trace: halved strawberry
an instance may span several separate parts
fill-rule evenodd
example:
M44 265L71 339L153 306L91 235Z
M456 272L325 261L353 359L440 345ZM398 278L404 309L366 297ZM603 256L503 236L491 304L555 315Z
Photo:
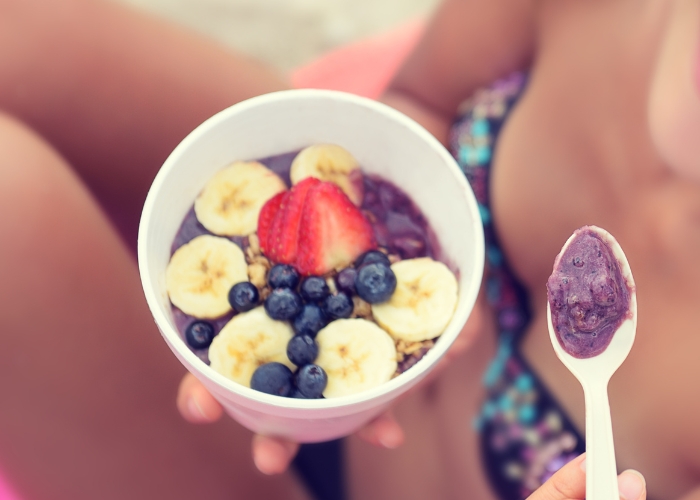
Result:
M322 182L315 178L307 178L292 187L288 195L283 199L269 235L270 251L270 258L276 262L293 265L297 257L299 240L300 222L309 190Z
M271 246L268 241L272 226L275 218L279 211L282 200L287 191L286 190L279 193L266 202L261 209L258 220L257 233L261 248L264 254L269 255L269 253Z
M320 182L308 191L299 229L299 239L298 252L295 267L303 275L322 275L334 269L339 269L349 265L364 252L376 247L372 226L360 211L349 199L337 185L329 182Z

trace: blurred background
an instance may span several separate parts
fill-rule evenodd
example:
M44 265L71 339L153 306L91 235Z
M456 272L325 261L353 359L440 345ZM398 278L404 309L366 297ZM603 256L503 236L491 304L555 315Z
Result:
M368 36L378 34L411 19L428 16L439 0L119 0L194 29L284 71L297 67L332 49Z

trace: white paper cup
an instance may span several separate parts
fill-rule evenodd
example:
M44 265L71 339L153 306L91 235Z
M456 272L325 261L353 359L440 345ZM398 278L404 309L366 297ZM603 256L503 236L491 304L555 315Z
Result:
M208 389L234 419L254 432L285 437L298 442L318 442L349 435L387 408L392 401L419 382L436 364L456 338L471 312L481 281L484 256L483 234L477 204L469 185L453 158L435 138L408 117L380 103L341 92L317 90L292 90L263 95L232 106L207 120L186 137L169 156L156 177L146 199L139 230L138 247L139 268L146 299L164 339L178 358ZM268 395L237 384L211 369L190 350L176 329L165 285L165 271L174 237L198 193L213 174L233 161L255 159L297 150L314 143L336 143L348 149L357 159L365 172L381 175L405 191L422 211L438 238L443 260L458 271L459 295L457 307L450 323L433 348L414 366L385 384L355 395L328 399L304 400Z

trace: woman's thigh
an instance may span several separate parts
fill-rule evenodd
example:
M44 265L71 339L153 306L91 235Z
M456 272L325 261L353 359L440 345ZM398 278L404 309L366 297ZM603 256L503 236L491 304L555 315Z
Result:
M141 209L148 189L159 167L182 138L208 117L234 103L260 94L285 88L286 84L280 75L206 37L111 0L0 0L0 109L9 111L42 135L65 157L110 214L127 240L134 243Z
M0 395L0 466L20 492L31 498L111 499L145 498L304 498L301 489L291 477L265 478L256 472L250 458L250 434L229 420L213 426L199 427L182 422L175 408L175 392L183 370L161 339L143 299L135 262L93 198L65 162L53 149L20 123L0 113Z

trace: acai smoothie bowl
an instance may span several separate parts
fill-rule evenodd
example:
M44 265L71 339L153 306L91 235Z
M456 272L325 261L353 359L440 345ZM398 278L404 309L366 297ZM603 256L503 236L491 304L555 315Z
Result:
M266 94L237 104L204 121L177 146L156 176L145 203L139 233L138 250L139 266L146 299L163 338L187 369L201 381L234 419L256 433L281 436L300 442L318 442L348 435L387 408L392 401L419 382L438 362L461 331L476 300L483 272L484 246L478 207L469 185L452 157L432 135L405 115L374 101L335 91L295 90Z

